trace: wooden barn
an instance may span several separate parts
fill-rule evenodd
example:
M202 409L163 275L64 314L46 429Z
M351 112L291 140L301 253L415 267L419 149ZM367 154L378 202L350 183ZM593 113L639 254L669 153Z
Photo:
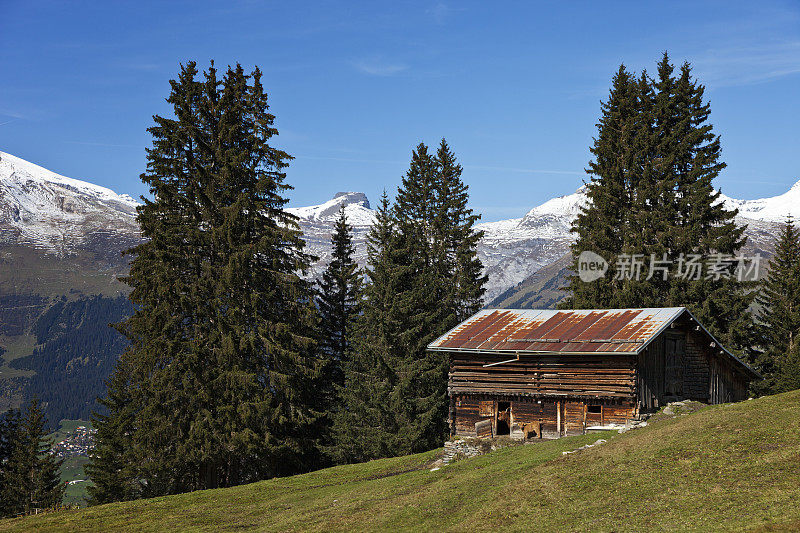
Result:
M429 345L428 350L448 352L450 360L449 382L451 434L465 436L493 436L504 435L548 438L583 433L589 428L618 427L638 419L640 414L654 411L668 402L689 399L713 404L746 399L749 382L761 376L722 346L685 307L665 308L598 310L530 310L496 309L482 310Z

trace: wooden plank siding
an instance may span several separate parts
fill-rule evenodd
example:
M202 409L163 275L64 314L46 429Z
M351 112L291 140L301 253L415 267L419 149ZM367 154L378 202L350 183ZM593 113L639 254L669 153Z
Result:
M485 368L484 364L502 361L509 356L486 354L452 354L448 390L452 395L475 394L497 394L529 396L533 397L554 396L593 398L631 398L635 391L635 374L634 357L629 354L612 354L607 355L567 354L522 356L518 361Z
M535 400L529 398L517 397L513 399L506 398L510 405L511 425L518 429L530 423L541 423L541 434L547 438L554 438L558 436L584 434L586 427L604 425L623 425L635 416L635 406L631 404L600 403L596 400L585 401ZM487 403L486 396L464 395L456 397L454 433L460 436L481 436L476 434L476 424L491 420L494 434L496 434L496 402L494 413L489 417L480 414L480 405ZM587 412L589 405L601 407L601 413L595 415ZM559 417L561 424L561 431L559 435L558 428Z
M643 411L654 411L669 402L686 399L715 404L741 400L747 397L748 378L740 371L736 371L729 358L721 354L718 347L712 347L707 338L689 324L683 323L657 337L638 358L636 382L637 386L637 399Z
M584 433L589 426L621 426L639 417L641 412L653 412L671 401L688 399L709 403L739 401L746 398L750 376L747 368L721 349L689 315L685 314L659 333L641 353L623 352L591 353L501 353L489 351L451 352L448 390L451 400L450 412L452 433L463 436L476 436L476 424L490 422L493 436L509 430L512 435L522 436L532 427L540 427L541 437L550 438ZM498 406L502 413L498 418Z

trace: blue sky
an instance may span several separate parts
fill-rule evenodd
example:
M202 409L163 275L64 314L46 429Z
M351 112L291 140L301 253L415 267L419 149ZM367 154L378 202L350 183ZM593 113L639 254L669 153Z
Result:
M465 168L463 177L470 186L472 206L488 221L519 216L550 197L571 193L581 184L601 101L619 64L652 70L664 49L678 62L690 61L698 78L706 85L716 132L722 135L723 158L729 165L716 183L731 197L753 198L784 193L800 176L800 3L796 2L526 2L177 2L49 2L0 0L0 149L68 176L90 181L136 196L147 192L138 177L144 168L152 114L167 114L168 80L176 76L180 63L194 58L202 68L213 58L219 67L240 61L246 68L261 67L280 135L274 143L296 157L288 170L292 206L321 203L340 190L364 191L374 201L384 188L394 192L418 141L434 144L445 136Z

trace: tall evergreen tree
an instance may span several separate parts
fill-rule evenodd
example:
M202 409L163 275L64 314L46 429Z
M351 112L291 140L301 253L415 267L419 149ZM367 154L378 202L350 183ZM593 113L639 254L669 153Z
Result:
M133 440L136 416L133 387L137 385L131 378L130 358L123 358L118 361L115 371L107 381L107 395L98 401L109 414L101 414L95 413L92 419L93 426L97 429L94 448L91 452L91 462L84 468L93 482L88 488L88 504L94 505L119 501L133 500L141 496L143 488L137 474L136 452Z
M744 234L745 227L734 222L737 211L727 209L720 199L721 193L714 188L713 181L726 166L720 159L721 151L720 139L709 122L710 104L704 101L704 87L692 78L690 64L684 63L677 78L669 83L674 88L672 120L664 119L664 124L656 123L664 131L659 148L659 156L664 163L665 173L674 175L674 202L676 215L670 232L673 255L688 257L693 254L706 258L719 257L734 257L739 254L746 241ZM704 275L698 281L674 276L668 299L674 305L684 302L704 325L730 346L739 348L745 347L751 342L750 327L752 320L748 310L754 296L754 283L739 280L735 274L719 277ZM667 91L658 86L668 83L669 59L666 52L659 64L659 83L655 86L659 94ZM728 274L734 274L735 260L728 264Z
M791 217L788 217L776 242L774 254L770 261L767 275L762 281L757 301L759 305L758 318L758 345L762 348L751 361L765 379L752 385L757 394L773 393L791 386L792 362L800 333L800 234Z
M337 441L346 461L428 450L441 444L448 432L447 357L439 352L428 352L426 348L429 343L481 307L486 281L476 248L482 234L473 228L478 218L468 207L468 189L461 179L462 168L443 139L436 154L430 153L426 145L420 143L413 152L410 166L404 177L392 207L384 193L375 224L368 235L369 266L356 343L351 362L346 368L346 382L342 390L343 412L336 426Z
M581 252L594 250L611 265L607 276L586 284L576 276L571 276L569 288L573 292L565 307L592 308L686 306L725 343L744 349L751 344L749 306L752 300L752 283L738 279L735 259L744 244L744 228L734 222L736 211L726 210L711 182L726 165L720 161L720 141L709 124L710 106L704 102L704 87L691 77L691 66L685 62L676 78L666 52L658 65L657 79L652 80L644 73L636 80L622 65L613 80L609 99L603 103L597 137L591 150L594 157L586 171L594 178L588 185L589 204L577 218L573 227L578 237L572 248L576 270ZM685 260L695 255L705 263L719 257L723 275L687 275ZM666 268L666 277L661 269L650 275L647 268L655 264ZM620 254L627 258L623 263L616 262ZM641 263L638 276L634 261Z
M477 255L477 245L483 236L483 232L474 230L474 224L481 218L468 207L468 186L461 180L462 168L444 138L442 139L435 157L437 178L436 191L438 202L438 212L434 219L440 250L437 250L440 275L444 279L449 279L450 294L445 305L452 306L455 312L455 321L460 322L477 312L483 305L483 297L486 290L485 285L488 278L483 272L483 266Z
M319 280L317 290L317 304L319 311L320 349L322 356L322 366L317 394L321 401L320 409L326 412L326 435L338 407L338 399L339 389L344 386L344 367L352 351L352 340L355 321L358 315L362 286L361 273L354 259L355 250L352 235L352 228L347 222L345 208L342 204L331 239L332 249L332 258ZM329 444L330 439L326 436L325 441Z
M332 258L322 275L317 288L320 323L320 348L324 355L324 364L322 372L330 383L326 393L332 399L335 387L343 386L344 378L342 367L350 351L353 323L359 311L359 300L361 292L361 275L354 259L355 249L353 243L352 228L347 222L345 209L342 205L334 227L334 232L331 238L332 250Z
M616 279L615 258L624 250L630 223L626 217L632 212L634 200L634 185L637 181L639 166L635 159L635 138L640 135L639 88L633 75L622 64L612 80L612 86L607 100L601 104L602 115L597 125L598 133L590 150L594 158L589 164L587 172L593 178L587 183L586 192L588 204L578 215L572 229L577 241L572 245L573 257L573 271L577 272L579 255L585 251L591 251L601 256L609 265L609 271L606 276L590 283L584 283L575 275L569 278L570 295L564 305L573 308L614 307L615 299L623 283Z
M376 214L376 219L367 235L368 268L365 273L368 281L363 290L361 305L362 312L356 320L352 351L344 366L345 383L339 390L339 408L335 414L333 430L337 463L358 462L395 454L400 431L398 421L389 399L398 380L397 368L401 355L397 348L400 326L395 295L398 290L398 275L402 268L398 252L395 247L396 229L389 199L384 190Z
M394 212L397 223L397 245L404 262L399 281L399 290L396 295L402 328L396 345L402 349L398 384L393 393L393 403L403 429L401 451L407 453L426 450L439 445L447 433L447 356L441 352L427 352L426 346L458 322L448 279L444 279L441 264L446 261L444 244L439 233L437 217L442 211L442 198L438 195L440 179L437 160L421 142L413 152L410 167L403 179L395 201Z
M314 387L319 371L314 338L315 312L311 287L302 277L310 263L295 217L285 210L285 168L290 156L268 144L277 133L257 67L250 76L238 65L219 78L213 64L198 81L195 63L188 63L174 82L169 99L176 118L154 117L153 148L148 150L148 169L142 177L154 196L138 209L138 220L147 241L130 251L135 255L127 281L137 312L118 328L132 342L120 370L128 375L110 382L121 390L109 390L110 406L123 399L124 408L111 411L98 430L99 447L107 455L95 466L126 464L118 470L146 496L231 485L312 468L315 460L315 443L319 414L314 408ZM115 443L124 439L107 435L104 424L110 433L121 431L130 436L133 452L114 458Z
M52 508L61 503L65 485L61 482L59 470L62 462L49 452L53 442L47 439L44 431L45 419L37 399L33 399L27 407L25 416L11 423L17 427L10 440L10 453L1 472L0 483L0 500L3 512L7 517L29 512L38 509Z

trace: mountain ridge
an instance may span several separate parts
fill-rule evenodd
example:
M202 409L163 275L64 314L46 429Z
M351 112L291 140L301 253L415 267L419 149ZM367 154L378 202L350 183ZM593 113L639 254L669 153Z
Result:
M115 254L142 239L135 221L136 201L129 196L87 182L65 177L12 155L0 151L0 245L18 244L43 249L46 253L69 254L74 248L89 247L94 251ZM520 283L542 268L555 262L568 252L574 237L570 230L575 217L587 203L586 188L584 184L573 193L553 198L529 210L523 217L477 224L475 228L485 233L477 249L489 278L486 297L487 302ZM364 192L336 192L331 200L317 205L286 208L297 217L310 253L318 258L309 275L317 277L330 259L330 236L341 206L353 228L357 262L363 267L366 262L366 234L376 215ZM800 219L800 180L785 193L777 196L743 201L722 194L719 199L730 209L739 209L738 222L748 225L748 234L753 248L768 251L778 226L788 214Z

